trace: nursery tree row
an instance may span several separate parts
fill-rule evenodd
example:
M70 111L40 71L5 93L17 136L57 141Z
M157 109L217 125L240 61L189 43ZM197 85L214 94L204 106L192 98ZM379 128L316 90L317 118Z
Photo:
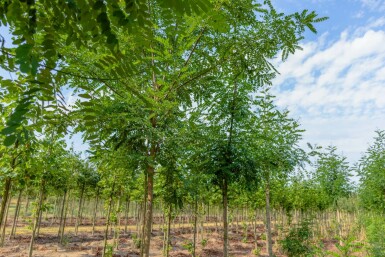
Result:
M308 151L299 147L303 129L287 111L277 108L270 92L272 81L279 73L270 62L275 58L285 59L297 51L306 30L316 32L314 24L326 20L307 10L285 15L276 10L270 1L141 1L21 1L3 1L0 5L0 25L8 29L12 39L2 35L0 66L11 75L1 78L0 96L1 100L1 197L0 224L4 232L8 207L13 196L20 202L23 195L34 200L30 256L49 197L56 196L60 216L58 236L60 241L65 236L69 199L78 200L75 228L77 234L86 200L92 196L94 205L93 224L100 204L104 203L106 220L105 239L110 225L119 226L121 210L128 207L131 199L140 204L140 226L138 238L142 256L149 257L155 205L160 203L170 223L173 213L187 204L195 210L195 225L199 205L214 197L216 206L221 205L223 226L223 254L228 257L228 207L244 201L255 209L265 207L268 253L273 256L271 224L271 209L300 210L338 208L341 199L355 192L350 185L351 167L333 146L322 150L314 146ZM376 156L382 144L369 149L356 169L362 177L363 190L371 193L364 199L367 207L377 205L376 195L381 193L381 182L372 173L382 169L381 156ZM65 135L80 132L90 147L84 156L65 146ZM78 100L73 104L68 104L69 93ZM18 204L14 216L16 221L21 209ZM314 158L314 173L310 167ZM194 250L197 237L194 232Z

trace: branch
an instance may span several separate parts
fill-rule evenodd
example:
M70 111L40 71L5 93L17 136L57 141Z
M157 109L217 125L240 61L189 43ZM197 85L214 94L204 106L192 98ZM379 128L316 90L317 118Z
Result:
M103 81L118 81L122 79L120 78L105 78L93 77L89 77L78 74L72 73L57 69L48 65L39 63L38 65L39 67L43 67L56 72L68 75L79 78L92 80ZM4 54L7 54L12 56L15 57L16 55L7 51L4 50L2 47L0 51Z

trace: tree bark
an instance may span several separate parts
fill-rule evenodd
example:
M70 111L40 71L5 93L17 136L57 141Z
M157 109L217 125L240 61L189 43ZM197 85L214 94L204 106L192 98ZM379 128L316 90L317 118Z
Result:
M28 214L29 204L30 200L29 202L29 193L27 188L26 193L26 204L24 210L24 217L26 218Z
M228 219L227 215L228 199L228 190L227 179L224 179L223 184L222 194L223 202L223 225L224 229L223 238L223 251L224 257L228 257Z
M92 235L94 235L95 231L95 227L96 217L98 204L99 198L99 187L96 194L96 197L94 209L92 223Z
M139 217L140 222L141 220L142 226L140 232L140 247L141 253L140 251L140 256L143 257L144 251L144 239L146 223L146 216L147 202L146 204L148 188L147 185L148 177L147 172L146 170L144 185L145 190L143 203L140 206L140 212L138 213Z
M44 196L45 182L43 179L41 183L40 194L39 199L38 208L36 212L35 222L34 225L31 238L29 249L29 257L32 257L34 241L35 239L37 229L39 225L39 223L41 212Z
M114 181L111 192L109 202L107 214L106 227L104 237L104 244L102 257L105 257L107 245L108 236L108 232L110 223L110 216L112 208L113 197L113 193L115 188L115 183ZM115 177L114 180L115 182Z
M193 237L193 249L192 256L195 257L196 255L196 250L197 228L197 227L198 209L197 198L195 195L194 212L194 229L193 234L194 232Z
M65 188L64 192L64 196L63 197L61 209L60 216L59 227L58 234L59 242L63 241L62 240L61 235L62 234L61 232L63 228L63 221L65 208L66 204L65 206L67 194L67 190Z
M83 199L85 188L85 183L83 183L81 191L81 193L79 201L78 213L77 215L75 229L75 235L79 234L78 233L78 228L79 224L81 221L81 211L82 207Z
M116 216L117 220L115 221L114 232L114 246L117 251L119 247L120 225L120 218L121 200L121 195L120 193L118 200L116 210Z
M171 223L172 215L172 204L170 204L169 209L168 215L167 232L166 243L165 241L166 245L166 249L165 247L166 253L166 257L169 257L169 251L171 243L170 236Z
M267 244L269 257L273 257L272 242L271 222L271 218L270 201L270 183L269 178L267 178L266 183L266 188L265 192L266 200L266 222Z
M4 223L4 218L6 210L6 207L10 197L9 196L12 182L11 178L7 177L5 181L4 189L2 197L0 215L0 229L1 229Z
M151 232L152 225L153 207L153 198L154 168L152 164L150 164L147 169L147 176L148 174L147 183L147 193L146 210L145 223L143 249L143 257L149 257L150 250Z
M4 246L5 234L5 230L8 216L9 208L11 200L10 198L7 203L5 212L3 225L1 235L1 239L0 246L2 247Z
M16 231L17 220L19 215L20 209L20 204L23 190L21 188L19 192L19 193L15 210L13 222L12 228L10 236L10 239L14 238Z
M69 204L70 200L70 192L69 190L68 195L65 206L63 222L60 236L60 243L63 244L64 237L64 233L66 225L68 209Z
M125 212L125 226L124 233L127 234L128 230L128 224L129 216L128 218L129 212L130 202L130 198L129 195L126 201Z

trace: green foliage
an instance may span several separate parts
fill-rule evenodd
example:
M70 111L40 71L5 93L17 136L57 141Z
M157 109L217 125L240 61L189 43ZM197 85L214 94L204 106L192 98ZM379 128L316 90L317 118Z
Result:
M107 243L105 252L104 256L109 257L113 257L114 253L113 255L114 251L114 246L109 244L108 245Z
M305 220L296 226L290 229L288 233L283 240L280 240L280 244L283 250L288 256L288 257L313 256L312 238L311 221Z
M137 249L141 248L141 243L142 243L140 238L138 238L137 234L133 234L132 237L134 245Z
M189 241L186 240L182 245L183 248L187 250L190 254L192 254L194 249L193 249L194 247L193 242Z
M208 242L208 239L207 238L203 238L201 241L202 250L204 248L205 248Z
M357 166L357 170L360 177L360 181L359 196L364 207L364 208L373 210L385 213L385 197L384 193L385 189L385 131L376 131L376 136L373 143L367 150Z
M374 215L365 215L363 218L363 224L366 230L366 236L368 245L367 248L368 252L371 256L376 257L385 256L385 223L384 219L382 215L372 214Z
M230 196L241 195L246 187L252 196L263 194L259 185L263 178L285 182L288 176L304 159L303 152L297 145L302 133L298 123L289 117L288 112L277 109L268 90L278 72L270 62L281 53L284 60L297 50L306 28L316 33L314 24L324 20L308 10L292 14L279 13L269 1L188 1L152 0L148 1L76 0L67 1L51 0L24 1L17 0L0 2L0 25L8 27L12 36L12 44L6 44L1 36L0 67L17 75L14 80L1 80L0 167L0 179L11 178L36 188L42 185L44 193L61 195L70 191L76 196L100 193L105 205L115 203L116 198L122 196L142 201L145 190L169 207L183 208L183 203L220 203L217 187ZM90 144L89 159L84 161L79 154L65 150L66 146L62 139L68 127L73 127L75 132L81 132L84 140ZM65 86L79 100L69 109L62 92ZM120 210L117 206L112 212L110 222L116 222ZM148 243L134 237L134 244L139 247ZM257 207L264 203L252 201ZM144 185L154 177L154 182Z
M350 180L351 174L351 170L345 156L341 156L336 153L337 149L336 147L329 146L326 150L326 152L319 153L318 158L315 165L316 169L315 174L315 180L317 184L319 184L322 194L326 197L326 201L328 206L337 205L337 200L343 197L347 197L352 192L352 188Z
M261 248L255 248L257 249L253 249L252 252L253 255L258 257L259 255L260 257L261 252Z
M330 252L331 255L335 257L348 257L353 256L353 254L357 253L362 251L364 245L362 242L358 242L356 237L355 235L355 231L351 231L347 236L342 237L338 237L335 239L338 239L340 243L335 244L335 245L339 252L338 253L332 252Z

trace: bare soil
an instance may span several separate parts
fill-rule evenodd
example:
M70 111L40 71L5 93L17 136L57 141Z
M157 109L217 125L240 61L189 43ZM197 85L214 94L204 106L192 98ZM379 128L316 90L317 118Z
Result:
M79 232L75 237L73 227L66 228L67 233L63 245L58 244L57 227L46 227L41 229L41 233L35 242L34 252L33 256L40 257L93 257L102 256L103 232L102 226L98 226L98 231L93 235L91 235L91 226L81 226ZM222 242L222 231L217 230L213 227L206 227L204 234L198 234L197 241L197 256L204 257L223 257ZM229 232L229 256L239 257L246 256L256 256L254 251L255 247L254 235L250 228L246 235L242 229L231 228ZM171 230L171 240L170 257L185 257L192 256L187 247L192 243L193 236L191 227L176 227ZM25 227L20 227L15 238L11 240L6 240L4 247L0 249L0 257L21 257L28 256L28 250L30 239L30 234ZM125 234L122 228L119 240L119 248L114 250L113 257L129 257L139 256L140 250L135 246L133 238L134 233L129 233ZM153 230L150 256L162 256L163 246L163 232L155 225ZM266 239L262 236L265 227L261 224L257 226L257 248L260 249L259 256L268 256L266 250ZM324 240L324 244L327 250L336 250L335 244L336 240ZM277 244L274 244L274 250L277 257L285 257L278 248ZM114 241L111 239L107 242L112 245ZM134 230L134 226L130 225L130 229Z

